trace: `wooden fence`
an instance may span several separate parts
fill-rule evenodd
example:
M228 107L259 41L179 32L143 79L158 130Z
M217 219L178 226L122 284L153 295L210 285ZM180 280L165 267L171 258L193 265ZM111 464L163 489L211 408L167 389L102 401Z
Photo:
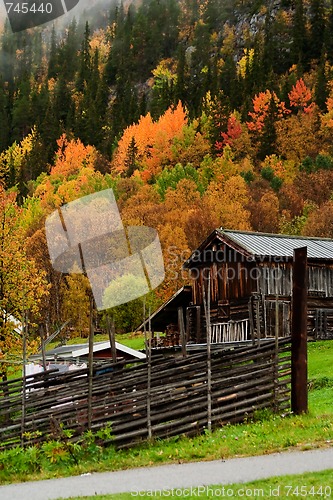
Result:
M146 440L149 434L154 438L164 438L180 434L193 435L207 428L207 354L203 352L185 357L152 359L150 370L151 386L147 387L147 376L148 366L146 362L132 366L119 363L109 366L100 372L96 371L93 380L92 407L92 431L97 430L109 423L112 429L112 440L118 448L131 446L141 440ZM61 374L48 372L0 384L0 449L18 445L30 445L51 438L60 438L62 429L70 429L73 434L72 441L78 439L87 428L88 416L88 370L78 370ZM260 344L226 350L214 350L211 354L211 418L213 427L230 422L239 422L252 415L255 410L269 408L276 412L288 411L290 407L290 380L291 362L290 339L264 341Z

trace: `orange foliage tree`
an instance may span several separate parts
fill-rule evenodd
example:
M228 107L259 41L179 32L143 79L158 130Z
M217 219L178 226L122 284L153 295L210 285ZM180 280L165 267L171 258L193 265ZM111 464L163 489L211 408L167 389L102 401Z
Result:
M175 138L181 138L183 133L183 128L187 123L186 113L180 101L176 107L170 107L157 121L153 121L149 112L146 116L142 116L137 124L133 124L126 128L119 142L113 161L113 168L115 172L127 175L132 174L134 169L138 166L143 180L147 180L158 174L162 169L172 158L171 146Z
M254 97L252 101L253 103L253 110L248 113L252 121L247 122L248 129L253 132L261 133L263 130L265 125L265 121L268 115L272 99L274 100L275 106L277 110L277 114L278 118L282 118L291 112L287 109L284 102L279 100L275 92L267 90L265 92L261 92Z
M302 111L305 113L311 113L315 107L315 103L312 102L313 98L311 90L306 86L302 78L300 78L292 88L288 95L290 102L291 107L295 107L297 111Z
M95 163L99 156L93 146L86 146L79 140L68 140L64 134L58 141L58 149L55 161L49 174L42 174L37 181L37 186L34 193L34 198L38 203L43 213L31 232L28 244L30 255L34 255L38 261L39 268L46 272L50 286L51 304L43 304L43 322L46 334L50 333L53 325L58 325L65 319L70 319L77 332L82 332L86 326L89 306L86 283L81 277L65 279L63 275L53 270L48 256L48 252L44 229L42 227L46 215L65 204L78 198L114 186L109 174L103 176L100 172L95 170ZM80 298L76 310L69 307L68 297L74 298L75 294Z
M37 186L34 193L35 197L39 198L46 213L81 196L93 193L110 187L107 176L103 176L100 172L96 171L94 165L98 157L96 149L91 146L86 146L79 140L68 140L65 134L57 141L58 147L55 162L51 169L50 174L42 174L37 181Z
M215 147L218 152L219 156L225 145L232 146L234 141L240 137L243 131L241 124L234 112L229 116L227 124L227 132L221 132L222 141L216 141Z

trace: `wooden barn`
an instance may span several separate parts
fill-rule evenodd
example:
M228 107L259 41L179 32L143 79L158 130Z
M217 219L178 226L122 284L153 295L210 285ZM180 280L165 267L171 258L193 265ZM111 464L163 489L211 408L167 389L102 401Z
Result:
M174 331L179 331L184 323L187 342L197 344L204 343L206 338L206 320L203 300L208 297L208 283L210 287L210 307L211 339L212 343L243 341L277 336L281 337L290 336L291 319L292 265L294 249L306 246L308 255L308 334L310 338L319 339L333 338L333 240L326 239L258 233L217 229L196 249L182 267L188 270L192 279L192 298L190 303L179 304L179 294L176 306L179 320L175 326L175 311L168 317L165 313L161 324L159 311L163 311L163 305L151 318L152 330L167 331L171 322ZM168 302L170 308L173 302L172 297Z

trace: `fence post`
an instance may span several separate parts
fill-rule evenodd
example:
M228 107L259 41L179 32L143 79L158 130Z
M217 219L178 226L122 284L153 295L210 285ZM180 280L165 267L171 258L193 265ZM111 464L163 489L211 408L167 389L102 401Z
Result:
M186 338L186 334L185 330L184 321L183 309L180 305L180 307L178 307L178 326L180 335L182 352L182 356L185 357L187 356L186 344L187 344Z
M117 362L117 356L115 340L115 328L114 317L112 314L111 318L108 314L107 319L107 330L109 338L111 353L113 365Z
M93 383L93 366L94 344L94 320L93 316L94 312L94 300L92 292L90 292L90 302L89 325L89 337L88 368L88 428L90 431L92 424L92 405Z
M149 305L149 327L148 348L147 371L147 423L148 439L151 440L152 438L152 433L151 410L151 347L152 349L151 342L151 309Z
M206 332L207 354L207 427L208 431L211 431L212 408L211 397L211 388L212 384L211 377L211 335L210 312L210 272L208 276L207 295L207 299L206 301L205 287L204 280L203 283L203 299L206 321Z
M307 374L307 247L303 247L294 250L293 269L292 311L292 336L291 359L291 408L294 414L300 414L308 411Z
M27 314L25 310L22 316L22 331L23 353L23 366L22 389L22 397L21 420L21 443L22 449L24 446L25 429L26 417L26 374L27 352Z

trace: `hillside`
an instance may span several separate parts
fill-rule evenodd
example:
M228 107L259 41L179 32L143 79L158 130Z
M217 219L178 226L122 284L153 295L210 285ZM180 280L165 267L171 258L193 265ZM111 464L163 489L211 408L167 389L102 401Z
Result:
M144 0L116 5L96 3L76 20L64 18L55 23L13 34L6 23L0 38L0 149L1 215L3 222L0 238L7 245L0 255L2 287L1 308L20 318L23 308L30 311L31 332L36 335L42 331L47 335L70 317L73 328L66 333L87 334L89 305L88 284L81 275L62 276L50 267L44 231L45 217L58 207L80 196L110 187L114 190L124 223L158 228L166 265L166 279L151 299L152 308L178 289L188 278L180 273L181 263L214 227L333 237L332 217L333 163L333 3L324 0L244 1ZM118 331L130 331L142 318L141 301L115 312ZM0 336L2 353L15 352L20 344L4 331ZM22 282L35 284L22 293ZM13 254L21 265L13 265Z

